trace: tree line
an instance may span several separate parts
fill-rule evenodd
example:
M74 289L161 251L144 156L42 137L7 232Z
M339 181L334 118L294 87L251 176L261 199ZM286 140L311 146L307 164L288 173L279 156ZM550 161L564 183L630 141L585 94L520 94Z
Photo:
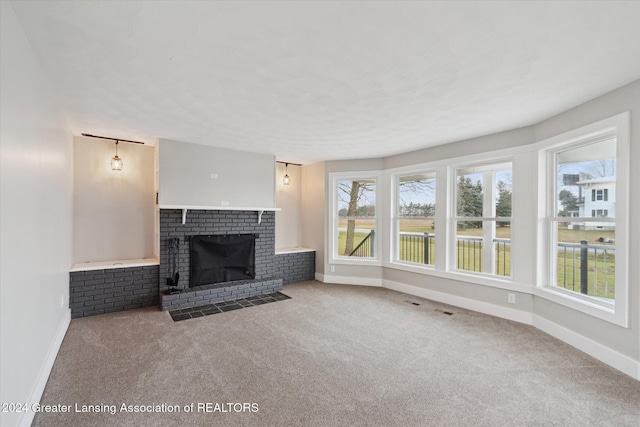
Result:
M457 182L457 216L462 217L483 217L483 186L481 181L479 180L474 183L468 176L460 176ZM512 192L506 182L498 181L497 186L498 195L496 202L496 211L495 215L498 217L510 217L512 210ZM482 228L482 221L458 221L458 228ZM510 222L498 221L497 226L509 226Z
M375 202L369 200L368 195L376 189L372 183L365 181L340 181L338 187L340 200L345 203L348 207L339 209L338 213L339 217L375 217ZM468 217L483 217L483 186L481 181L472 182L471 178L467 176L460 176L457 182L457 216ZM509 186L504 181L497 181L496 217L511 217L512 192ZM399 216L429 217L435 216L435 203L419 203L413 202L399 206ZM349 218L347 222L345 255L350 254L354 247L355 227L355 220ZM400 184L410 190L432 188L434 180L424 181L417 180ZM482 221L458 221L458 228L482 228ZM510 222L498 221L497 226L509 226Z

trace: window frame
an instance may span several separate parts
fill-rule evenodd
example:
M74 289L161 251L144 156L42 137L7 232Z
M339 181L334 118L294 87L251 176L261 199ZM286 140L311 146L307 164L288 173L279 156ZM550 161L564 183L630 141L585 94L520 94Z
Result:
M450 232L447 240L449 253L449 260L448 271L454 273L475 276L508 283L513 283L513 268L515 256L513 233L510 238L510 249L509 276L498 275L495 271L495 251L494 247L495 241L492 241L489 249L483 249L482 259L484 265L490 265L492 272L466 270L457 268L457 261L458 251L457 242L458 238L457 225L458 221L481 221L483 225L483 235L482 240L483 244L486 237L484 229L486 223L510 222L510 232L515 222L513 213L514 201L517 197L512 187L512 199L511 203L512 211L510 217L499 217L495 214L487 217L485 203L491 196L485 192L483 178L483 216L477 217L466 217L457 215L457 190L458 176L456 172L460 169L471 168L486 172L494 171L490 184L493 192L497 183L495 179L495 172L502 169L498 166L509 164L513 180L514 172L514 157L508 157L496 157L478 162L460 163L450 166L449 180L451 213L449 220L449 228ZM495 205L497 198L493 197L491 210L495 211ZM489 254L488 260L485 258Z
M592 202L601 201L608 201L608 190L609 189L606 188L602 189L592 189Z
M329 232L327 244L329 251L328 264L338 264L368 266L381 266L381 251L382 247L381 240L381 210L380 183L381 171L367 171L365 172L335 172L329 173L330 192L329 197L329 207L330 211L328 228ZM365 258L344 256L337 253L338 243L339 220L337 196L338 198L338 183L342 180L371 180L375 181L375 208L376 212L374 220L376 233L374 239L374 256Z
M629 206L629 190L630 114L626 112L533 144L538 151L540 169L538 176L539 203L538 218L538 259L535 295L562 305L624 327L628 327L629 284L628 279L629 262L628 258ZM559 217L556 217L556 164L555 155L559 152L569 150L612 138L616 137L616 217L607 222L614 222L616 229L616 242L615 301L607 301L561 288L555 285L554 275L556 271L554 256L555 252L551 246L554 242L553 233ZM587 222L603 222L597 218L582 217L575 220Z
M423 264L401 260L400 257L400 220L404 218L400 214L400 182L401 178L415 175L434 175L436 200L435 201L435 210L433 216L420 217L421 219L432 220L435 227L438 217L438 183L440 178L437 168L419 168L404 172L394 173L391 177L392 184L391 209L392 214L390 219L391 227L391 246L390 255L392 263L409 267L415 269L419 270L434 271L438 257L438 245L435 243L434 264ZM440 239L434 241L436 242Z
M483 163L488 164L510 162L513 168L513 195L524 182L515 166L519 164L532 164L528 157L535 156L536 152L531 145L513 147L486 152L454 157L411 165L385 169L383 173L390 203L384 206L385 211L384 226L388 236L389 248L384 255L382 266L396 270L457 281L474 285L519 292L525 294L533 294L535 286L533 279L535 266L531 267L531 280L526 280L526 270L515 270L515 259L512 258L512 276L506 280L501 276L478 274L471 274L463 270L455 270L450 267L455 260L455 251L452 251L450 241L452 232L450 219L454 208L452 186L455 181L452 177L453 169L459 165ZM394 261L394 243L396 202L395 189L395 180L397 175L410 175L435 170L437 179L435 224L436 228L436 257L434 267L430 267ZM517 218L527 213L518 206L512 203L512 226L521 221ZM514 229L511 234L512 244L518 241L522 232ZM530 251L532 257L535 252L534 248ZM535 217L535 210L530 217Z

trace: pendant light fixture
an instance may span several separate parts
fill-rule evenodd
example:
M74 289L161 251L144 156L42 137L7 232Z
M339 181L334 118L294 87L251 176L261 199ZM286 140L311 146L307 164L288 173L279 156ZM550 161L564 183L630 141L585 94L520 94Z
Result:
M117 139L115 143L116 147L116 155L112 158L110 163L111 165L111 169L117 171L121 171L123 167L123 161L118 155L118 145L119 141Z
M304 165L300 164L285 162L277 161L277 163L284 164L285 166L285 174L283 178L283 185L290 185L291 183L291 179L289 175L288 174L288 167L289 165L298 166L302 166Z
M118 146L119 142L123 142L143 145L146 143L143 142L113 138L82 133L82 136L101 139L105 139L115 141L116 151L115 156L110 160L111 169L115 171L121 171L123 168L123 159L118 156Z
M290 178L288 174L288 163L285 163L285 174L283 178L283 184L286 185L290 185Z

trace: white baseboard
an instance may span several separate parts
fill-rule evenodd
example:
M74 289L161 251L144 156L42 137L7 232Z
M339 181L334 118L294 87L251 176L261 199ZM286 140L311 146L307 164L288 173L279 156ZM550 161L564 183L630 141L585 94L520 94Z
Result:
M339 284L352 285L369 286L378 287L382 286L382 279L374 278L359 277L349 276L325 275L316 272L315 276L316 280L320 281L324 283Z
M71 312L68 308L60 322L53 342L50 348L46 359L41 369L36 383L29 399L29 409L35 403L39 403L45 388L54 363L70 323L71 319ZM29 427L32 423L36 412L29 410L22 414L24 414L19 423L20 426Z
M413 295L427 299L444 303L474 311L530 325L532 322L532 314L519 310L479 301L463 297L410 285L393 281L383 280L382 286L386 288Z
M534 314L533 319L533 326L554 337L584 352L610 366L630 376L635 379L640 380L640 362L636 361L631 358L586 337L548 320Z
M531 325L544 332L566 343L635 379L640 380L640 362L635 360L616 351L553 322L531 313L499 306L449 294L396 282L384 280L382 286L390 289L467 309L484 313L490 315Z

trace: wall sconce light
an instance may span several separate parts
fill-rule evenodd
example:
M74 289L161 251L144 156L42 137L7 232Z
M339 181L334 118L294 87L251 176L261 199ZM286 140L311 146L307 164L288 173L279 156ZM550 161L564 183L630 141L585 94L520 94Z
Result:
M114 157L110 160L111 169L115 171L121 171L123 167L123 159L118 156L118 146L119 142L124 142L129 143L140 144L144 145L144 142L141 142L129 140L119 139L82 133L82 136L94 138L105 139L115 141L116 149L116 153Z
M116 155L112 158L110 163L111 165L111 169L117 171L121 171L123 167L123 161L118 155L118 141L117 139L115 143L116 145Z
M283 185L290 185L291 181L291 179L289 175L288 174L288 167L289 165L298 166L304 166L301 164L292 163L277 161L278 162L276 163L285 164L285 174L283 178Z

